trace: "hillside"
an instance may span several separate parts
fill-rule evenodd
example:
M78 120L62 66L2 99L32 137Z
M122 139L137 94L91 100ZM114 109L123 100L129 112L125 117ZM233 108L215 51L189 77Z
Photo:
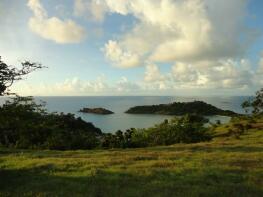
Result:
M223 125L218 127L215 134L217 137L213 141L204 143L192 144L180 144L172 146L121 150L117 149L109 150L74 151L36 151L22 150L0 149L0 196L53 196L57 195L62 196L240 196L262 196L263 188L263 118L254 123L248 131L238 139L228 135L227 129L232 125Z
M195 101L191 102L175 102L170 104L166 104L143 106L136 106L131 108L126 111L126 113L133 114L154 114L173 115L197 114L207 116L213 115L232 116L237 115L235 112L227 110L223 110L216 107L210 104L208 104L202 101Z

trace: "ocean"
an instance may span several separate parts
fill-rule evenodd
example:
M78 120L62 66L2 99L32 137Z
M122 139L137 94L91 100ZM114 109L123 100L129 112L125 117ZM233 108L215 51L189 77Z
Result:
M73 113L76 117L80 117L86 121L93 123L96 127L100 128L103 132L112 133L118 130L125 130L131 128L145 128L153 126L156 124L160 123L166 119L171 119L173 116L161 115L136 115L123 113L131 107L139 105L168 104L166 103L177 102L203 101L225 110L230 110L234 111L238 113L244 113L243 109L240 106L242 102L249 97L219 97L221 96L213 97L188 97L166 96L89 96L81 97L35 97L37 101L43 100L42 101L46 102L46 107L49 112L56 112ZM78 112L82 107L102 107L110 110L114 112L114 114L108 115L86 114ZM224 123L229 121L231 119L229 117L219 116L210 116L209 119L213 122L219 120ZM6 98L0 98L0 103L3 103Z

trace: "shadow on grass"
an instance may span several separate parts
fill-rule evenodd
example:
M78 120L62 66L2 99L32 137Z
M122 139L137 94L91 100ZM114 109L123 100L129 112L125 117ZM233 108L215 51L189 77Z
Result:
M164 170L152 170L152 172L144 175L138 175L125 172L110 172L98 169L93 171L90 176L61 176L55 175L56 170L54 166L50 165L45 165L40 167L20 170L0 170L0 196L37 196L124 196L261 196L263 191L260 187L260 179L246 180L243 171L237 170L213 170L197 171L193 169L189 169L183 172L175 172Z
M259 152L263 152L263 147L251 146L225 146L221 145L215 146L216 145L211 146L209 145L205 146L205 145L200 146L196 145L193 145L188 147L186 146L179 146L171 147L173 146L165 147L153 147L148 149L153 151L155 151L154 150L170 152L179 151L188 151L197 152L201 151L206 152L214 152L218 151L227 152L234 152L247 153L254 152L252 153Z
M250 153L251 152L255 153L256 152L263 152L263 147L249 146L239 146L227 147L221 146L223 147L213 147L212 149L216 151L232 152Z
M13 154L24 155L22 154L28 155L32 155L32 157L38 157L38 158L50 156L50 157L71 158L75 156L79 158L82 154L82 157L86 158L87 156L88 155L102 153L110 154L113 153L119 154L121 152L127 153L128 152L141 151L145 152L150 151L163 151L167 152L186 151L190 151L194 152L198 151L211 152L217 151L230 152L238 152L242 153L257 152L263 152L263 147L255 146L244 146L222 145L217 145L211 144L213 145L207 144L198 145L194 144L183 144L181 145L175 144L175 146L160 146L141 148L118 149L108 149L88 150L66 151L43 150L16 149L12 149L4 148L0 147L0 156L3 155L8 155Z

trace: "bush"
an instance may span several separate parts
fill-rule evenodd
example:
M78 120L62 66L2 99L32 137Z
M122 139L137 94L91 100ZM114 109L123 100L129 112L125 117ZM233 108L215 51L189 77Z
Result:
M203 126L209 121L201 116L191 115L187 115L180 118L175 118L170 121L166 120L162 123L155 126L151 128L145 129L132 129L128 130L124 133L119 131L114 134L108 134L104 136L102 143L102 147L107 148L129 148L142 147L164 145L169 145L179 143L194 143L204 141L208 141L212 139L212 135L209 133L209 129Z
M146 132L145 133L144 129L136 129L138 130L133 130L133 132L131 138L131 142L130 147L134 148L147 147L148 145L148 136Z
M228 133L236 138L239 139L241 135L243 135L247 129L248 130L250 127L251 129L251 125L248 124L244 125L239 123L235 123L231 126L233 127L229 129Z
M211 140L212 138L209 132L209 128L204 127L204 124L208 122L208 120L200 116L194 115L186 115L180 118L176 118L167 123L163 123L147 130L145 131L147 132L149 137L150 137L149 142L152 145L169 145L177 143L194 143L198 142Z

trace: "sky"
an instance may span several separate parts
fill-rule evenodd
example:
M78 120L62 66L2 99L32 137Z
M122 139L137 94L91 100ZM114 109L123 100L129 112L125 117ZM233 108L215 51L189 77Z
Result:
M208 0L0 0L0 55L3 61L11 65L19 67L21 61L26 60L37 62L48 67L30 74L25 80L15 83L11 90L21 95L44 96L69 96L122 95L143 95L202 96L231 96L250 95L263 86L263 0L232 0L228 1Z

